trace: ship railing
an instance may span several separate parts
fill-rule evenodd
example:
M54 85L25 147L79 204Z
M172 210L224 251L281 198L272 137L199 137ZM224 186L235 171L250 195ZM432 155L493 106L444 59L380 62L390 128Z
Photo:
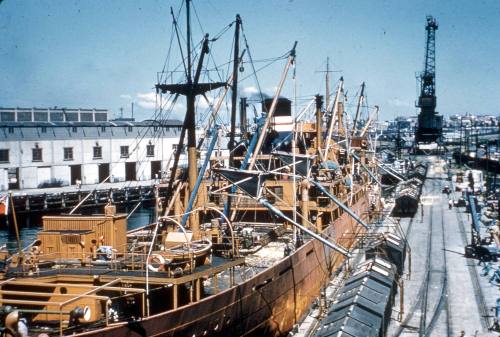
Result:
M92 295L99 291L107 288L116 284L122 280L120 279L116 279L96 288L90 290L82 294L80 294L66 301L59 304L59 309L61 312L59 316L59 320L60 334L61 337L63 336L63 317L62 313L63 307L75 302L87 295ZM105 318L106 326L108 323L109 301L109 297L105 297Z
M141 251L123 252L113 252L112 256L105 253L77 252L69 254L66 252L58 252L42 253L32 256L21 264L16 274L19 276L33 276L31 275L44 276L53 274L55 270L69 268L73 268L78 265L79 274L86 270L88 274L95 274L95 266L106 266L108 271L116 272L122 270L125 264L131 271L144 271L149 266L147 249L146 245ZM176 268L184 264L184 262L176 263L166 264L164 271L170 276ZM185 253L186 258L192 259L196 257L193 250ZM236 252L233 247L233 256L236 256ZM190 270L183 270L183 273L188 273ZM194 265L191 261L190 265ZM232 236L230 238L232 242Z
M68 306L84 299L89 299L99 301L101 307L105 308L104 315L101 314L97 320L102 320L107 327L109 324L109 310L113 300L142 294L142 316L145 316L145 289L116 286L123 281L120 277L100 286L74 283L45 283L34 280L26 280L11 278L0 283L0 287L11 286L23 287L23 290L6 290L0 289L0 305L6 304L20 306L40 306L47 309L33 309L23 308L15 309L20 312L28 314L47 315L58 315L59 325L59 335L63 336L65 326L69 328L72 313L74 309L68 310ZM40 288L52 289L58 287L85 289L80 293L55 293L50 290L45 292ZM125 293L115 297L96 295L101 291ZM63 301L47 301L46 299L51 296L55 296L69 299ZM17 299L5 298L7 296L22 296L26 299L21 300ZM30 291L26 289L30 287L35 287L37 291ZM41 298L40 300L32 299L28 300L27 298ZM64 320L69 316L69 321ZM56 310L51 308L57 308Z

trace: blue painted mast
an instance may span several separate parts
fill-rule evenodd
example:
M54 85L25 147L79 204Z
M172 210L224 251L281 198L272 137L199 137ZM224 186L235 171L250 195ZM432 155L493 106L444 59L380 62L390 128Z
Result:
M481 242L480 235L480 222L477 210L476 200L473 193L467 192L467 199L468 199L471 216L471 225L472 229L471 234L472 238L471 240L473 245L477 243L477 242Z
M181 220L181 225L184 227L188 219L194 203L197 197L198 190L200 185L202 181L212 153L216 144L218 136L218 127L216 126L212 131L212 139L208 149L206 155L204 162L198 173L197 179L195 183L189 199L187 207L183 216Z
M252 137L242 164L240 165L240 169L243 170L247 169L251 156L255 148L260 135L260 132L262 132L262 126L263 128L265 118L260 117L257 121L257 130L253 135ZM230 206L229 202L226 202L224 206L224 215L227 216L229 215ZM237 187L238 186L234 185L231 188L231 194L234 194L236 191Z

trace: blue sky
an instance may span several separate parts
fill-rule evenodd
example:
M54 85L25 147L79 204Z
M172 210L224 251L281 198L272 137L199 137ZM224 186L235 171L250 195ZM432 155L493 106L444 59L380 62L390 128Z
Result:
M193 17L194 40L199 42L201 29L214 35L233 20L236 12L242 16L245 31L254 59L266 59L283 55L297 39L297 94L301 97L325 92L323 74L317 71L324 69L328 56L334 69L343 71L332 75L332 88L340 75L344 75L347 94L355 95L362 81L366 81L368 104L380 106L382 119L415 114L414 103L417 95L415 73L423 69L426 14L433 14L440 24L437 33L437 85L438 111L446 115L461 113L500 114L497 101L500 93L499 73L500 61L500 1L442 0L438 1L368 0L339 1L335 0L256 0L250 1L228 0L195 0L194 5L202 25ZM126 115L130 110L130 103L135 102L137 118L150 118L154 101L153 89L158 71L163 68L171 36L170 5L177 11L182 1L152 0L137 1L127 0L2 0L0 7L0 106L7 107L90 107L107 108L117 113L122 106ZM259 73L259 82L264 91L270 94L278 83L283 62L278 62ZM226 34L211 47L219 65L228 62L232 35ZM255 81L248 79L240 85L249 93ZM293 96L293 83L289 81L283 93L288 96ZM251 68L246 64L244 77ZM184 17L180 21L184 30Z

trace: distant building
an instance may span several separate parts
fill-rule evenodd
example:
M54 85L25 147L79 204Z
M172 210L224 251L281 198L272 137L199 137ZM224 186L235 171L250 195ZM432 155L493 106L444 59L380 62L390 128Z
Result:
M109 182L136 180L146 180L159 177L162 170L166 170L167 162L178 142L182 122L177 120L151 121L136 122L129 120L108 120L108 111L101 109L40 109L0 108L0 190L33 188L82 184L93 184L101 182L109 176Z

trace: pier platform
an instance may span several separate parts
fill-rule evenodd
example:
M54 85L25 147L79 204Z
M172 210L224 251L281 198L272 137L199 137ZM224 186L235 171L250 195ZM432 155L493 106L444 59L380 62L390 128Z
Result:
M103 206L110 200L115 204L129 204L136 203L140 201L149 201L155 198L154 186L159 180L154 180L130 181L109 183L82 185L78 187L74 185L61 187L41 188L34 189L12 190L12 200L17 213L21 213L54 210L66 210L72 208L80 202L91 192L91 196L82 203L82 208L89 207ZM159 189L160 195L166 194L166 189Z
M392 337L405 336L460 336L463 330L466 336L498 336L499 332L491 331L494 322L496 302L500 296L499 287L490 281L492 275L499 266L499 262L491 262L491 271L485 276L484 265L478 265L479 260L465 257L465 246L470 243L471 233L471 218L464 207L454 207L450 210L448 205L449 199L456 199L461 196L460 192L452 193L448 196L442 192L443 187L450 184L447 178L445 161L437 157L427 157L432 162L422 191L421 202L415 216L411 218L401 218L401 225L406 233L411 247L411 273L404 277L404 294L398 293L404 300L404 310L401 323L395 319L398 313L394 313L387 335ZM397 304L400 298L396 298Z

